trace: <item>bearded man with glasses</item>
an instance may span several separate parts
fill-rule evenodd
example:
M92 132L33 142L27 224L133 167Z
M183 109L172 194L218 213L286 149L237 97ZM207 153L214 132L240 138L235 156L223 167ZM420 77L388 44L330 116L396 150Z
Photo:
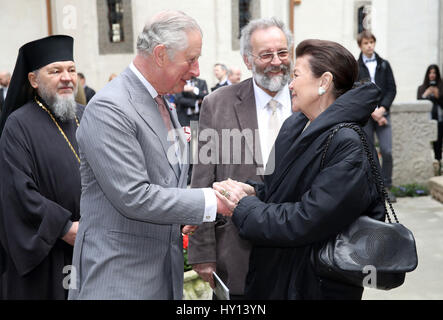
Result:
M194 165L191 183L191 187L210 187L214 182L221 181L229 178L244 182L248 179L263 181L263 175L273 172L274 157L271 151L278 132L283 122L292 114L290 94L288 87L292 65L293 40L291 34L281 21L273 18L253 20L242 29L240 44L241 55L248 69L252 71L253 77L234 85L222 87L204 98L200 115L199 130L212 129L222 138L222 130L228 129L235 141L237 132L240 137L241 145L229 145L230 162L226 163L226 150L221 146L225 143L220 143L211 155L213 161L208 164L198 163ZM238 231L229 218L217 218L215 222L203 223L189 239L188 260L198 274L214 288L213 272L215 271L229 288L231 300L243 298L251 245L239 237ZM207 148L207 141L199 141L198 154ZM237 157L241 159L240 163L233 160ZM254 138L247 137L251 133Z

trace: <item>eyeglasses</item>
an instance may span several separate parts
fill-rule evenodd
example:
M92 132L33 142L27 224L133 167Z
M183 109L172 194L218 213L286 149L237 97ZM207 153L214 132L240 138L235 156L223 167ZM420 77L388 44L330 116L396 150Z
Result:
M250 54L251 55L255 57L260 59L262 62L267 63L271 62L274 58L275 55L282 61L287 59L289 56L289 51L287 50L281 50L277 52L265 52L258 55Z

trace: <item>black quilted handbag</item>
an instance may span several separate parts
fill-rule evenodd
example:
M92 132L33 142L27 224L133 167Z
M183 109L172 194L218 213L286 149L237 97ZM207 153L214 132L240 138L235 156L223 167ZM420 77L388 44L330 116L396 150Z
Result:
M351 123L342 123L333 129L327 139L321 162L321 168L323 168L326 153L333 137L340 128L350 128L358 133L371 167L371 171L384 204L385 215L388 220L388 223L377 220L365 215L361 216L343 231L325 242L313 246L310 257L312 265L317 275L321 277L361 287L365 286L380 289L387 290L401 286L405 279L405 273L412 271L416 268L418 263L415 240L411 231L399 223L385 188L379 171L364 133L358 125ZM387 201L396 223L392 222L386 206Z

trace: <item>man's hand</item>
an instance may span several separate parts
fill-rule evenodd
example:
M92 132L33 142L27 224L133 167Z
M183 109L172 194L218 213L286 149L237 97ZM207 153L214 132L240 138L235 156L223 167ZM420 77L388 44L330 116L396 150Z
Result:
M209 283L210 287L214 289L215 287L215 283L213 277L213 271L214 273L216 269L216 265L215 261L214 263L210 262L212 263L204 263L196 264L192 265L193 270L205 281Z
M218 209L217 212L225 216L232 216L233 212L235 209L239 201L244 197L252 195L255 195L255 190L252 186L229 179L227 180L213 183L213 188L216 194L217 198Z
M375 109L373 113L371 115L373 119L377 122L383 118L386 111L386 109L382 106L378 107L380 108Z
M233 212L235 208L235 204L230 201L225 197L222 195L214 188L215 196L216 194L217 204L217 213L221 214L224 216L232 216Z
M74 246L75 241L78 229L79 222L77 221L75 222L73 222L70 229L62 238L63 242L64 241L72 246Z
M377 121L377 122L379 126L383 126L388 124L388 121L386 117L382 117L382 118Z
M198 227L197 225L186 225L184 226L183 226L182 230L182 234L188 234L192 235L193 233Z

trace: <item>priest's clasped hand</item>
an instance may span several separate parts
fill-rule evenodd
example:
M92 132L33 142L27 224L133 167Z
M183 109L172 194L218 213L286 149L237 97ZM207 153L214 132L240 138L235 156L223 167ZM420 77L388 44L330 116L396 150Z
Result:
M240 200L244 197L252 195L255 195L255 191L253 187L247 184L239 182L234 180L229 179L221 182L215 182L213 185L217 198L218 207L217 212L225 216L232 216L233 213Z

